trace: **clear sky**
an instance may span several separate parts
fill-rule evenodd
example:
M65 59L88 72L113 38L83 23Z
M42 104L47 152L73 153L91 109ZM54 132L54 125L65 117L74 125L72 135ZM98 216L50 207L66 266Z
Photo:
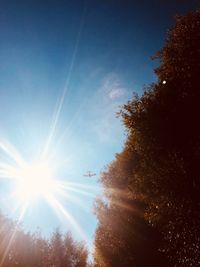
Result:
M173 16L177 13L184 13L197 7L197 1L154 0L126 1L108 0L68 1L6 0L0 2L0 169L1 179L0 199L2 212L17 220L21 212L18 202L12 194L15 185L12 179L7 179L4 169L6 164L11 166L19 153L26 162L36 162L43 152L50 159L52 166L56 168L56 178L72 185L63 194L56 196L61 206L53 207L47 202L39 198L28 206L21 219L22 223L26 231L34 231L39 227L44 236L48 236L57 226L63 231L70 229L77 239L86 238L91 246L96 224L96 219L93 213L93 207L95 196L101 193L97 182L99 173L108 163L114 159L115 153L120 152L125 137L124 130L119 119L115 115L121 105L131 98L133 92L141 93L144 85L155 81L153 69L157 64L150 59L162 46L166 35L166 30L173 24ZM82 175L89 170L98 174L94 177L86 177ZM73 222L72 216L82 230L78 231Z

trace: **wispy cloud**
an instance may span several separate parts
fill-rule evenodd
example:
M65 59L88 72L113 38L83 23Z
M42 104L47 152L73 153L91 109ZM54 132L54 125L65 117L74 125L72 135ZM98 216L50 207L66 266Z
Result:
M109 96L112 100L113 99L119 98L124 95L125 92L124 91L122 88L114 88L110 91Z
M95 106L93 110L95 110L95 122L93 128L93 130L101 143L109 143L118 142L119 138L123 138L123 129L120 120L116 116L116 112L118 112L120 108L128 99L130 94L130 90L123 85L123 81L121 81L116 73L109 73L102 81L102 83L97 92L94 100Z
M126 95L127 91L125 87L122 84L122 83L118 77L117 75L118 74L112 73L106 76L102 82L102 86L99 89L99 91L103 93L107 96L112 100L118 99L121 98Z

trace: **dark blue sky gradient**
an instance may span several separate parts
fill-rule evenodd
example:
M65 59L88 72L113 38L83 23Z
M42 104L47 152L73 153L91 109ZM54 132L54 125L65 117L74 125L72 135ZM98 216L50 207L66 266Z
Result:
M36 68L41 71L48 66L48 75L52 74L58 79L54 82L61 82L65 75L76 40L78 31L80 26L80 21L84 8L86 9L78 52L76 59L75 73L77 68L80 78L87 77L89 72L98 66L105 68L109 71L122 73L126 75L127 80L136 78L138 83L141 84L148 82L152 78L150 70L154 63L150 61L150 57L161 47L166 34L166 30L173 22L173 16L177 13L183 13L196 7L198 1L171 1L160 0L144 1L118 1L114 0L80 1L22 1L1 1L0 7L0 33L1 65L5 65L6 58L8 52L13 63L18 65L18 59L29 68Z

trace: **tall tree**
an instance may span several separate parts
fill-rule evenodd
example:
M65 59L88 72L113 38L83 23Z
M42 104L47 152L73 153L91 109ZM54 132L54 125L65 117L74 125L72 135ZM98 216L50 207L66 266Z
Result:
M123 208L122 196L126 199L143 203L145 209L139 209L141 216L152 230L156 232L161 238L157 244L160 251L167 256L173 266L197 266L200 262L200 228L200 172L199 168L200 154L200 128L198 124L200 112L200 92L199 88L200 80L200 11L194 11L185 16L176 16L176 25L168 31L165 47L155 56L160 60L160 66L155 70L159 81L146 88L142 97L135 96L132 101L126 104L120 113L127 130L127 139L123 151L117 155L115 160L102 175L101 180L105 188L107 200L103 208L97 209L99 224L96 234L96 250L97 262L100 262L100 266L118 266L109 261L110 255L106 255L112 247L113 257L117 255L115 250L119 249L123 239L128 243L134 244L140 237L133 237L132 232L137 231L137 227L133 224L131 229L124 230L122 237L117 229L114 233L113 224L119 224L119 229L129 226L130 218L136 218L135 211L128 217ZM134 246L124 251L124 258L128 257L137 251L136 259L139 254ZM111 231L107 230L107 236L102 242L100 233L102 229L108 229L107 224L110 224ZM120 265L123 266L138 266L136 262L129 261L130 265ZM116 217L112 215L116 202L119 206L114 212ZM154 233L151 242L157 240ZM116 238L117 242L112 243L112 237ZM146 233L142 228L142 233L147 237ZM130 204L133 209L135 204ZM155 264L151 266L161 266Z
M70 232L68 232L64 237L64 261L66 265L63 266L68 267L86 267L87 265L87 261L88 253L84 243L80 242L76 242L74 241Z
M63 239L61 234L58 229L53 233L53 234L50 241L50 252L51 264L55 266L56 267L63 267L62 264L63 264L64 252Z

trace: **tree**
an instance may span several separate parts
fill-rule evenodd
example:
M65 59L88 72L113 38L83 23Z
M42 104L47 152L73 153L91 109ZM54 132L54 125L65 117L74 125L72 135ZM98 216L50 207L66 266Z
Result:
M63 267L64 249L62 236L58 229L53 233L53 234L50 241L50 251L51 265L54 265L56 267Z
M118 160L110 164L108 170L102 173L101 179L106 187L105 191L106 197L106 201L99 200L95 208L99 224L96 231L95 242L95 250L94 257L96 265L102 267L110 267L114 266L118 267L133 266L141 267L158 266L169 266L168 262L164 255L159 251L160 239L160 235L156 228L154 228L145 221L144 216L145 204L142 199L133 198L130 193L126 182L124 182L124 177L128 178L128 165L123 160L127 158L121 158L118 154Z
M120 249L121 242L134 245L124 250L124 258L127 259L131 253L139 255L137 250L139 237L133 237L137 228L134 224L121 234L119 230L128 226L131 219L134 221L137 217L134 211L131 215L126 214L122 199L134 202L130 205L133 209L135 201L143 204L143 209L139 208L140 219L139 223L140 227L145 220L148 225L154 232L152 240L163 254L167 256L173 266L197 266L200 262L200 254L199 250L200 244L200 171L199 167L200 155L200 129L199 124L200 104L200 92L199 88L200 80L200 11L194 11L185 16L176 16L176 25L168 31L165 47L155 56L160 60L160 65L155 71L158 77L158 82L149 86L141 97L136 96L124 106L120 113L127 131L127 139L122 152L117 155L115 160L100 177L105 188L106 204L101 208L96 209L99 221L95 242L97 263L100 262L100 266L118 266L110 261L110 257L116 256L116 251ZM119 266L139 266L136 261L128 260L128 265L123 264ZM101 234L107 230L107 237L101 243ZM113 229L114 219L115 223L119 225L117 231ZM142 229L141 233L148 237L146 230ZM117 241L112 243L113 236ZM110 256L111 245L113 255ZM116 203L119 207L115 209Z
M66 265L64 266L69 267L86 267L87 265L87 261L88 253L84 243L80 242L76 242L74 241L70 232L68 232L64 237L64 249L65 253L64 260Z
M17 267L15 266L31 267L87 267L87 250L85 246L82 242L75 242L72 237L70 233L68 233L64 236L60 233L58 229L54 232L49 240L45 240L40 233L36 233L32 234L28 233L25 233L21 227L10 219L1 214L0 215L0 267Z
M47 267L51 266L51 262L50 247L49 240L43 239L40 232L38 232L33 235L34 245L34 251L31 252L34 254L35 260L35 265L33 266L42 267Z

